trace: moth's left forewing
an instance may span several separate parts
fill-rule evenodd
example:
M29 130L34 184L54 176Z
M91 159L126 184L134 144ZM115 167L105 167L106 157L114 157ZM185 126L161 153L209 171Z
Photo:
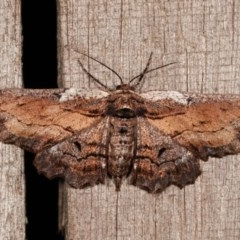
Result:
M11 143L33 152L38 152L45 147L50 146L66 138L83 129L91 126L100 121L102 112L105 111L103 102L105 102L105 98L101 96L96 102L96 97L90 96L90 93L82 91L78 92L71 90L62 89L42 90L18 89L0 90L0 140L6 143Z
M151 105L150 111L146 115L148 122L166 135L170 136L180 144L196 154L199 154L200 158L205 159L209 156L221 157L225 155L239 153L240 151L239 133L240 129L240 96L234 95L202 95L173 92L162 92L154 91L154 93L144 95L147 107ZM163 112L162 108L166 109Z

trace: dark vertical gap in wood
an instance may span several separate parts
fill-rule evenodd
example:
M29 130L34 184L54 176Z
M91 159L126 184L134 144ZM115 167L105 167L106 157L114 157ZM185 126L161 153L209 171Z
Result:
M22 23L23 45L22 54L23 74L24 88L57 88L57 39L56 2L55 0L38 1L26 0L22 0ZM58 240L63 239L62 235L58 231L58 181L56 180L50 181L43 176L39 176L32 164L34 157L31 153L25 152L26 195L26 212L27 216L26 235L26 239L31 240L45 239Z

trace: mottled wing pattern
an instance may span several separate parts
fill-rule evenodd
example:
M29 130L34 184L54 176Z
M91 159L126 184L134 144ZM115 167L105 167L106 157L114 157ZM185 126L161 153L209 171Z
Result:
M100 121L95 123L94 127L90 127L79 131L73 136L57 144L38 153L35 158L34 163L39 172L51 179L57 177L62 177L73 187L78 188L82 188L104 182L106 175L106 161L107 157L106 146L108 130L108 118L104 118Z
M188 184L194 183L195 179L200 175L201 171L200 172L199 158L195 156L187 149L181 145L170 136L166 135L156 127L149 123L147 118L138 118L138 124L137 147L136 156L132 173L131 172L130 180L131 184L135 185L150 192L158 193L162 191L167 187L172 184L176 185L181 188Z
M154 94L142 94L146 100L145 105L148 111L143 118L138 118L138 141L136 159L131 177L131 183L150 192L160 192L171 184L181 187L194 182L201 172L199 166L199 160L206 160L210 157L222 157L229 154L235 154L240 152L240 100L238 96L230 95L202 95L174 93L171 98L162 93L154 90Z
M20 89L0 90L0 140L5 143L14 144L34 153L38 153L44 148L51 146L63 140L72 136L83 129L96 125L101 119L100 115L105 109L105 97L96 100L93 98L78 97L76 102L74 94L66 93L65 89L40 90Z
M44 174L49 178L60 177L64 177L71 186L78 188L96 184L100 182L104 182L105 175L106 157L106 145L107 118L103 119L101 115L106 111L106 100L100 93L96 94L85 91L70 89L37 90L23 89L0 90L0 140L6 143L10 143L37 154L34 163L39 172Z
M148 112L146 115L148 122L155 127L161 132L169 136L183 146L203 160L207 160L208 156L215 157L221 157L230 154L235 154L240 152L240 97L236 95L206 95L186 94L182 94L182 99L177 101L169 100L157 100L153 103L151 103L151 106L155 105L155 107L163 104L162 101L164 101L164 106L169 106L170 111L175 114L158 115ZM177 112L178 108L182 111Z

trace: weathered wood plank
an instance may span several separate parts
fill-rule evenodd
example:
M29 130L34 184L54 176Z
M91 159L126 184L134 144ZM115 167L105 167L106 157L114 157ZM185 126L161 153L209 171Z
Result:
M240 70L238 26L240 21L240 4L236 1L225 2L216 0L198 1L117 1L59 0L59 50L60 72L59 79L63 80L63 85L67 87L87 86L90 90L94 85L82 71L78 64L77 59L81 59L92 74L109 86L118 85L118 80L115 76L104 68L81 56L74 49L90 54L116 70L126 82L133 76L137 75L144 68L150 52L154 53L151 67L177 61L178 64L147 75L144 86L144 90L155 89L210 93L239 93ZM196 183L181 190L173 186L169 187L165 192L159 195L151 195L131 186L123 185L120 193L116 193L111 181L107 186L98 186L83 190L77 190L66 188L64 196L64 220L60 222L65 226L67 239L171 239L240 239L240 156L221 159L211 159L206 163L202 163L203 173Z
M20 239L18 240L25 239L25 225L26 221L25 216L25 205L24 201L25 197L25 193L23 173L23 152L16 147L8 145L0 144L0 167L1 171L0 178L0 225L0 238L5 240ZM0 6L0 60L0 76L1 74L0 88L20 87L22 74L21 71L21 46L20 1L16 0L11 0L9 1L1 1Z

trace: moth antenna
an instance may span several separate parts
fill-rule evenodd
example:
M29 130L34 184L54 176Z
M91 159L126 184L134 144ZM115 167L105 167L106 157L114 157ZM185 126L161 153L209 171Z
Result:
M96 62L97 62L111 71L118 77L121 83L121 84L125 84L124 83L120 75L114 70L105 64L94 58L84 53L80 52L79 53L95 61Z
M161 68L168 67L166 66L172 65L177 63L179 62L174 62L163 65L149 70L147 70L149 66L151 59L151 54L150 57L145 68L142 73L132 78L129 82L129 84L135 80L135 79L139 78L138 82L134 85L134 89L135 88L139 85L143 78L145 74L146 74L153 71L157 70Z
M78 61L79 65L80 65L84 72L96 82L106 90L109 92L109 88L105 85L102 83L95 77L90 73L88 71L83 65L81 61L79 59Z
M155 68L149 70L144 73L146 74L153 71L157 70L161 68L168 67L166 66L172 65L177 63L179 62L171 62L173 63L169 63ZM137 78L141 76L141 74L138 75L131 79L130 83Z
M134 79L139 78L137 82L133 87L135 88L139 85L142 80L144 76L147 72L152 58L153 53L152 51L149 57L148 61L145 68L142 72L143 73L141 73L137 76L133 78L129 81L129 85Z

